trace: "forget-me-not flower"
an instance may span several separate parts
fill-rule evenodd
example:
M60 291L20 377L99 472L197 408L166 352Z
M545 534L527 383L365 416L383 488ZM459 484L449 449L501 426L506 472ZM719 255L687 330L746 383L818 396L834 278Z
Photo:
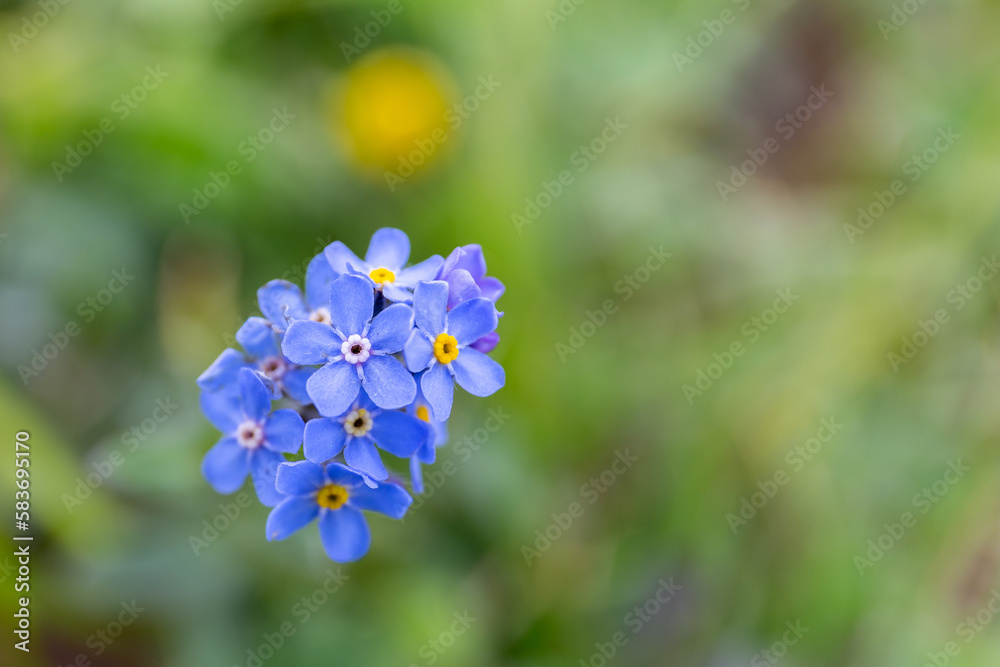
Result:
M410 243L406 234L400 230L392 228L383 228L376 231L373 235L364 260L360 259L342 243L337 241L327 246L324 252L333 270L338 273L359 273L368 277L374 285L389 301L409 303L412 299L412 292L419 281L434 280L445 260L439 255L435 255L411 267L404 268L410 255Z

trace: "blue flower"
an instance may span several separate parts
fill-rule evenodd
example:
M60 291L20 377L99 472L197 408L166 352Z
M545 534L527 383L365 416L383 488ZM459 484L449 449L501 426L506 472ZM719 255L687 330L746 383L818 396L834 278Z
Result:
M392 304L373 318L374 294L369 279L345 273L332 282L330 292L330 325L303 319L291 323L281 344L285 355L295 363L306 365L325 364L308 379L306 388L315 406L324 417L337 417L347 411L363 387L375 405L383 409L397 409L409 404L415 396L416 386L412 376L393 354L402 350L413 328L413 308L404 304Z
M337 275L326 258L322 253L312 260L307 268L305 279L305 296L297 285L284 280L272 280L258 290L258 302L262 313L278 331L283 333L292 321L306 319L329 324L330 318L328 305L330 285Z
M298 367L282 354L279 345L279 336L271 327L267 321L259 317L250 317L236 333L236 338L247 354L228 347L198 379L197 383L201 389L211 392L221 392L234 397L239 391L238 380L242 368L256 369L271 381L272 397L276 400L286 395L303 404L310 404L311 400L306 390L306 384L315 369Z
M414 293L414 315L416 327L405 346L404 353L408 369L414 373L427 369L421 378L421 389L431 406L436 420L443 421L450 417L455 381L471 394L481 397L491 395L505 384L504 369L494 360L471 346L478 339L494 331L498 322L495 304L487 298L479 297L462 302L451 311L447 310L448 285L444 280L418 283Z
M200 402L203 413L225 436L205 454L201 467L203 477L220 493L233 493L241 487L249 473L252 477L257 494L263 504L273 507L282 497L275 489L275 476L279 464L285 461L283 454L297 453L303 440L304 422L295 410L283 409L271 413L271 397L263 381L250 369L244 368L239 371L238 384L240 392L236 396L217 392L202 392Z
M409 303L412 299L412 291L419 282L434 279L444 262L440 255L435 255L409 268L404 268L410 253L410 245L407 235L400 230L392 228L381 228L373 234L364 262L342 243L337 241L327 246L324 252L331 267L338 273L360 273L368 277L379 291L390 301Z
M405 412L414 416L428 424L427 438L421 446L410 458L411 485L415 494L420 494L424 491L422 471L422 465L435 463L436 457L436 449L446 443L448 437L447 422L434 420L431 416L430 405L419 388L421 373L415 377L418 385L417 395L413 403L405 408Z
M349 411L343 417L313 419L306 424L304 436L304 454L308 460L323 464L343 451L345 460L350 467L377 481L385 480L389 475L375 446L403 459L409 457L427 442L430 429L428 425L416 417L401 411L379 409L362 390Z
M311 461L300 461L293 463L284 463L279 468L276 482L278 490L287 497L269 515L266 525L266 536L268 541L284 539L317 518L321 542L329 558L338 562L352 562L367 554L371 539L369 528L361 511L375 511L396 519L402 519L413 500L402 487L388 482L371 489L365 484L363 476L338 463L331 463L325 468Z
M449 284L448 307L449 311L460 303L476 297L488 298L495 303L505 291L505 287L499 279L486 276L486 264L481 245L470 244L455 249L446 259L439 272L436 279L445 281ZM492 332L474 341L470 346L484 353L492 351L498 343L500 338L498 333ZM498 312L498 316L502 316L503 312Z

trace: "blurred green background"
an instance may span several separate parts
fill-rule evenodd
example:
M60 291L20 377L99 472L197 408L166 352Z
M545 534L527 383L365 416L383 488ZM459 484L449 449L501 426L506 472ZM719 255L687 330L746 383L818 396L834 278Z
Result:
M999 284L989 261L1000 249L999 2L646 1L465 3L447 0L0 2L0 411L6 452L0 459L5 497L12 498L14 433L27 429L32 447L32 653L22 655L5 629L0 664L169 666L428 665L704 665L997 665L1000 627L989 607L1000 584ZM198 412L195 379L256 310L255 289L276 276L300 282L306 262L335 239L362 253L372 232L385 225L408 232L417 258L472 242L483 244L491 273L507 283L496 358L507 368L507 387L485 400L460 394L450 427L452 442L427 473L429 489L402 523L374 516L372 550L363 561L339 568L324 557L313 526L281 543L264 542L265 507L212 493L197 466L218 435ZM0 600L14 609L13 546L0 552ZM133 277L119 293L107 291L116 271ZM489 410L503 412L503 426L486 435Z

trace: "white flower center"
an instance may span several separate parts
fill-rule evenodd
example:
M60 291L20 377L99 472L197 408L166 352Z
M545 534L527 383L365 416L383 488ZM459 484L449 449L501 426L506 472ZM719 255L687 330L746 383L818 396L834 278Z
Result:
M310 320L322 323L327 325L331 324L331 318L329 309L325 307L321 307L310 313Z
M278 357L269 357L260 362L260 370L268 377L273 380L280 380L288 370L288 366L282 358Z
M236 429L236 437L239 445L248 449L256 449L261 445L264 439L264 433L260 424L253 421L245 421Z
M344 419L344 428L348 435L355 437L361 437L367 434L373 425L373 421L369 413L364 409L359 409L349 412Z
M362 338L360 335L354 334L342 343L341 352L348 363L357 364L367 361L370 355L371 344L367 338Z

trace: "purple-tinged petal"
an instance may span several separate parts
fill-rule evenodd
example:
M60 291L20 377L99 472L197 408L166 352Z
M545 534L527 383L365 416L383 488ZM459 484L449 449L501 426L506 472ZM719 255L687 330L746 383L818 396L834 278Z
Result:
M324 253L321 253L310 261L306 271L305 281L306 303L310 310L329 307L330 285L337 276L329 261Z
M282 280L272 280L258 290L258 304L264 317L281 330L284 330L291 321L309 318L308 309L305 304L302 292L298 286L288 281Z
M309 367L298 367L287 370L282 377L281 382L287 395L303 405L311 404L312 400L309 396L307 390L307 381L317 369Z
M280 464L277 471L275 484L277 491L285 495L298 496L314 494L325 485L325 481L322 467L310 461L297 461L295 462L287 462Z
M266 506L273 507L285 497L276 490L275 483L277 471L280 465L286 462L284 456L279 453L263 447L259 447L251 452L250 461L250 472L259 501Z
M310 420L305 426L304 443L304 454L308 460L317 463L323 463L336 456L343 450L346 437L346 433L342 424L332 419L319 418Z
M482 292L481 296L489 299L495 302L502 296L505 291L505 286L499 279L492 277L479 278L477 282Z
M476 396L483 397L491 395L503 386L505 382L505 373L503 367L490 357L472 348L466 348L461 350L458 357L450 364L455 374L455 380L463 389Z
M388 307L376 316L371 322L367 336L371 344L372 349L390 353L395 353L401 351L406 343L413 328L413 309L408 305L397 303Z
M337 417L346 412L357 397L362 384L354 365L340 361L325 365L314 373L307 383L308 393L320 414L327 417Z
M414 320L417 327L432 337L436 336L445 330L447 320L448 284L444 281L419 282L414 291Z
M337 510L327 510L320 515L319 524L319 530L322 544L326 553L331 560L344 563L357 560L366 554L370 546L371 537L369 529L361 512L348 506L344 506Z
M382 409L399 409L412 402L416 393L416 385L411 374L407 370L401 362L394 357L386 355L371 356L363 366L364 377L361 383L373 402Z
M235 338L252 359L260 359L279 355L277 336L275 332L270 326L267 320L259 317L249 317L236 333Z
M375 511L395 519L401 519L412 503L412 497L400 486L393 483L382 483L376 489L364 488L358 488L351 491L347 503L351 507L368 511Z
M239 370L248 364L243 354L233 348L227 348L219 356L197 380L198 387L207 391L229 390L233 394L237 393L237 382Z
M276 451L289 454L297 453L302 444L303 439L304 423L301 416L294 410L288 409L282 409L274 412L268 417L264 427L265 441L267 446Z
M355 275L346 274L340 276L331 284L330 297L330 316L332 326L345 336L361 333L372 317L374 305L374 290L373 283L366 278Z
M411 372L416 373L426 369L433 357L433 344L424 332L420 329L414 329L411 334L404 348L404 356L408 370Z
M259 422L270 412L272 397L271 392L262 378L253 370L245 368L240 370L239 379L239 387L243 416L247 419Z
M433 365L429 370L424 373L421 379L421 390L431 407L434 419L438 421L444 421L449 418L453 401L454 387L454 382L446 366L438 363ZM459 356L466 351L462 350Z
M407 262L410 252L410 243L406 234L402 230L391 228L381 228L374 233L370 242L365 259L366 263L373 268L385 268L395 272L400 270Z
M436 278L440 269L444 263L444 259L439 255L434 255L419 263L404 269L397 273L395 283L404 286L412 288L422 281L431 281Z
M350 266L359 271L367 268L364 262L360 259L340 241L335 241L324 249L324 255L327 259L331 267L336 273L341 274L348 273Z
M388 473L382 462L381 458L372 442L366 437L348 439L344 452L345 460L350 467L378 481L388 479Z
M498 345L501 336L496 332L492 332L480 338L468 346L485 354L491 352Z
M266 537L268 541L282 540L307 525L318 516L320 508L314 497L300 497L287 498L278 504L270 513L266 522Z
M383 411L373 417L373 423L370 436L380 448L398 457L405 458L411 456L428 440L430 427L426 422L404 412L394 411Z
M447 304L449 310L463 302L481 296L481 290L469 272L463 269L458 269L450 273L446 279L449 289Z
M487 269L485 260L481 245L477 244L469 244L461 247L462 252L459 256L458 260L455 265L456 269L468 271L477 281L484 277Z
M325 470L325 475L330 483L341 485L351 489L366 484L365 477L361 474L340 463L330 463Z
M299 320L290 325L281 344L282 351L287 358L295 364L312 365L327 363L328 357L339 355L342 341L329 325L307 320Z
M225 494L233 493L242 486L249 471L248 451L239 445L235 437L229 436L222 439L207 452L202 461L201 466L202 475L217 492Z
M199 401L201 409L206 418L221 432L227 435L233 433L242 421L242 411L238 394L219 392L208 392L202 391L199 397Z
M448 333L454 336L459 346L466 346L483 336L494 331L498 325L498 320L494 303L486 298L476 298L457 305L448 315Z

